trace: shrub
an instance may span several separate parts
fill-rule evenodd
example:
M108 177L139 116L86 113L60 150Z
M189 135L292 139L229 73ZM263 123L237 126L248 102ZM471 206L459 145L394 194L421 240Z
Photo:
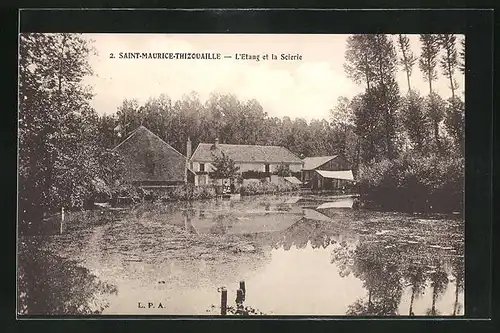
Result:
M383 208L410 211L422 211L429 210L446 211L461 210L463 206L464 158L436 156L405 155L392 161L387 160L360 167L358 181L360 194L364 200L371 201Z
M289 192L291 192L299 190L299 186L293 184L285 183L258 182L252 182L241 186L240 191L241 195L248 195L267 194Z

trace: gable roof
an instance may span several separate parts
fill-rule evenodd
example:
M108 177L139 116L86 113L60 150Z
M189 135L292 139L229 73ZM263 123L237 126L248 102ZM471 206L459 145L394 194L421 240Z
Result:
M230 158L236 162L251 162L274 163L302 163L302 160L285 148L280 146L246 145L224 144L217 144L217 149L214 148L214 144L206 143L200 143L190 159L193 161L208 162L213 160L212 153L213 151L218 150L222 151Z
M337 157L337 155L333 155L335 156L323 156L311 157L307 157L303 159L304 165L303 170L313 170L322 165Z
M333 171L316 170L317 173L320 174L323 178L336 179L354 181L354 179L353 174L351 170Z
M112 149L118 151L125 161L126 171L126 176L129 180L136 181L184 181L186 162L186 157L145 127L141 125L124 139L121 143Z

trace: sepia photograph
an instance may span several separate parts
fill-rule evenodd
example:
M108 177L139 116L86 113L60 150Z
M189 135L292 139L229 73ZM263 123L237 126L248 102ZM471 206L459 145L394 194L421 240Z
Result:
M19 38L18 99L17 317L42 316L255 316L465 316L465 250L464 182L465 178L465 34L276 34L20 33Z

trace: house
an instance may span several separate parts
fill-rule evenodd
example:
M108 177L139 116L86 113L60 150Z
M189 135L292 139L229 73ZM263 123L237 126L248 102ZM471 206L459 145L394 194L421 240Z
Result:
M119 153L125 162L125 178L134 184L143 187L159 187L180 185L185 183L190 180L194 182L194 174L188 170L187 158L159 137L142 125L132 132L120 143L113 149Z
M304 164L302 171L302 182L313 189L339 189L354 182L354 178L351 170L345 159L337 155L332 156L326 156L308 157L303 160Z
M279 146L249 145L225 144L221 144L217 138L214 143L200 143L192 155L189 160L189 167L196 174L195 181L195 185L200 185L207 184L211 182L209 175L214 169L212 164L214 154L222 152L232 159L239 168L239 172L243 174L248 173L260 174L268 177L275 172L280 165L284 165L288 167L292 173L296 173L301 172L303 161L286 148Z

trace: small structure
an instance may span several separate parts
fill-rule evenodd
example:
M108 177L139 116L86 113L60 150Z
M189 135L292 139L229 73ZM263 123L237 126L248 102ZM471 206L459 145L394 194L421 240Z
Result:
M298 178L291 176L289 177L283 177L286 182L296 185L302 185L302 183Z
M314 189L328 189L335 190L350 187L354 182L354 178L351 170L334 171L316 170L311 182L311 187Z
M210 172L214 171L211 163L213 162L213 155L221 151L234 161L239 168L239 172L243 174L248 172L265 175L267 178L277 171L278 166L283 165L287 166L291 172L301 172L303 161L286 148L279 146L249 145L225 144L220 144L217 138L214 143L200 143L189 160L189 167L196 174L195 181L195 185L211 184Z
M194 174L187 169L187 158L155 134L142 125L131 133L119 144L113 149L120 153L125 163L125 177L135 185L148 188L175 186L183 184L190 180L194 181Z
M308 187L314 189L329 189L336 190L351 185L354 181L353 173L344 158L338 155L326 156L308 157L303 160L304 164L302 172L302 182Z

